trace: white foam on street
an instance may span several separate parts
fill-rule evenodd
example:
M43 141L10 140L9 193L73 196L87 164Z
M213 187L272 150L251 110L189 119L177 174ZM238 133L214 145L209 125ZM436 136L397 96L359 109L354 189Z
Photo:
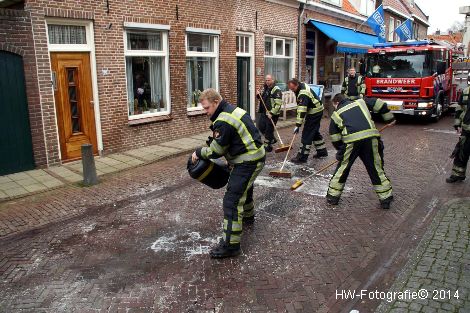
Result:
M454 135L459 136L455 130L449 130L437 129L433 129L425 128L424 131L427 132L442 133L446 134L450 134Z
M185 260L189 260L193 257L199 255L207 254L209 251L211 246L218 242L218 238L209 238L211 237L202 238L199 232L192 232L188 234L168 236L163 236L157 239L149 248L155 252L175 252L180 251L184 252L184 256Z

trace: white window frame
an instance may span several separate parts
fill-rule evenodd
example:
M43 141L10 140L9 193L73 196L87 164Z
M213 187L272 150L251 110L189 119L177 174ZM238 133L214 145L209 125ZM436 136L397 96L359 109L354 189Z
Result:
M250 112L248 112L252 118L255 119L256 104L255 93L255 49L254 38L255 38L253 33L245 32L236 32L236 36L248 37L249 49L248 53L246 52L236 52L237 57L250 57L250 83L249 87L250 95Z
M90 52L90 72L92 83L92 96L94 105L95 125L97 140L98 150L102 152L104 148L103 143L101 121L100 114L97 71L93 22L88 20L54 18L45 18L46 40L49 52ZM49 40L48 25L66 25L85 26L86 32L86 44L49 44ZM59 143L58 125L56 108L54 105L56 132L57 139ZM59 150L59 158L62 158L60 148ZM51 71L51 81L53 80L52 75L52 68ZM49 56L49 64L50 60L50 53Z
M215 64L215 90L219 91L219 51L220 31L216 30L205 29L189 28L189 26L186 30L185 39L185 49L186 51L185 60L190 57L204 57L215 58L214 62ZM206 35L214 37L214 52L204 52L188 51L188 34L199 34ZM187 112L196 111L200 111L204 110L199 102L196 107L188 107L188 104L186 102ZM188 90L188 86L186 86L186 93Z
M389 20L389 24L388 26L389 30L387 38L387 41L392 41L393 43L394 37L395 23L395 19L392 17L390 17ZM392 27L389 26L393 25L392 26Z
M342 7L342 2L344 1L340 0L321 0L321 2L324 2L335 6Z
M395 29L396 29L401 25L401 21L397 19L395 23L396 23L395 26L396 26ZM400 40L398 35L395 31L394 34L395 41L399 41Z
M128 101L129 97L126 87L126 105L128 117L128 120L135 120L158 116L167 115L171 113L170 81L169 60L169 47L168 36L169 26L164 25L160 26L155 24L146 24L136 23L134 24L126 24L124 30L124 59L127 57L164 57L165 87L165 98L167 105L167 109L164 111L133 115L129 115ZM162 51L148 50L129 50L127 46L127 33L152 32L152 31L162 33ZM127 78L127 66L125 66L126 76Z
M264 42L265 42L267 38L271 38L272 40L272 55L268 55L264 54L264 58L265 58L291 59L291 67L289 75L289 77L294 77L295 75L296 59L296 38L282 37L270 35L265 35ZM275 47L276 40L280 39L284 40L283 41L283 55L277 55L276 52L276 45ZM285 57L285 40L289 40L292 42L291 47L291 56L287 57L286 55ZM271 73L265 73L265 75ZM263 44L265 48L265 44L263 43Z

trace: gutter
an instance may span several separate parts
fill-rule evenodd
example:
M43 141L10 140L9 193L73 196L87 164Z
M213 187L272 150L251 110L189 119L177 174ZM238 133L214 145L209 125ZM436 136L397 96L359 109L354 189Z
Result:
M301 66L302 64L301 59L302 35L303 17L305 10L305 3L301 2L299 5L298 27L298 36L297 45L298 59L297 57L298 63L298 79L301 80Z

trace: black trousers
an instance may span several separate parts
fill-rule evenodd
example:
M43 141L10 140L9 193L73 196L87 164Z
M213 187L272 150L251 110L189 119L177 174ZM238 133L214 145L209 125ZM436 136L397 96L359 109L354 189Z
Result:
M274 127L272 123L266 113L261 113L258 120L258 128L265 138L266 143L272 143L275 141L274 132ZM275 125L276 124L277 124L279 117L279 115L272 115L272 119Z
M462 177L465 178L466 174L467 165L470 157L470 134L463 134L460 138L455 150L455 153L452 172L452 176Z
M380 138L369 138L348 144L347 143L342 154L334 175L330 181L328 191L328 195L336 197L340 197L343 190L351 168L358 156L362 161L366 168L376 193L380 200L384 200L392 196L392 187L390 181L385 174L383 166L383 145Z
M301 144L299 152L301 154L309 155L312 143L317 151L321 150L326 149L326 145L320 132L319 133L321 120L323 116L323 111L315 114L310 114L305 117L304 127L302 133Z
M224 241L228 244L240 244L242 228L243 217L250 217L254 215L253 186L254 181L265 165L264 160L257 162L248 162L239 164L235 164L230 174L226 192L223 199L224 223L223 227L224 237L223 235Z

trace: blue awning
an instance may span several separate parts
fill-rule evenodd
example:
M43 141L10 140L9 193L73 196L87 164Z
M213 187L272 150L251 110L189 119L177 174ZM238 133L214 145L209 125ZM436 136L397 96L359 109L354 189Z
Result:
M369 48L372 48L373 44L378 43L378 37L368 34L360 32L355 31L352 29L340 26L330 24L313 20L310 20L309 22L327 36L333 40L337 41L337 52L350 53L366 53Z

